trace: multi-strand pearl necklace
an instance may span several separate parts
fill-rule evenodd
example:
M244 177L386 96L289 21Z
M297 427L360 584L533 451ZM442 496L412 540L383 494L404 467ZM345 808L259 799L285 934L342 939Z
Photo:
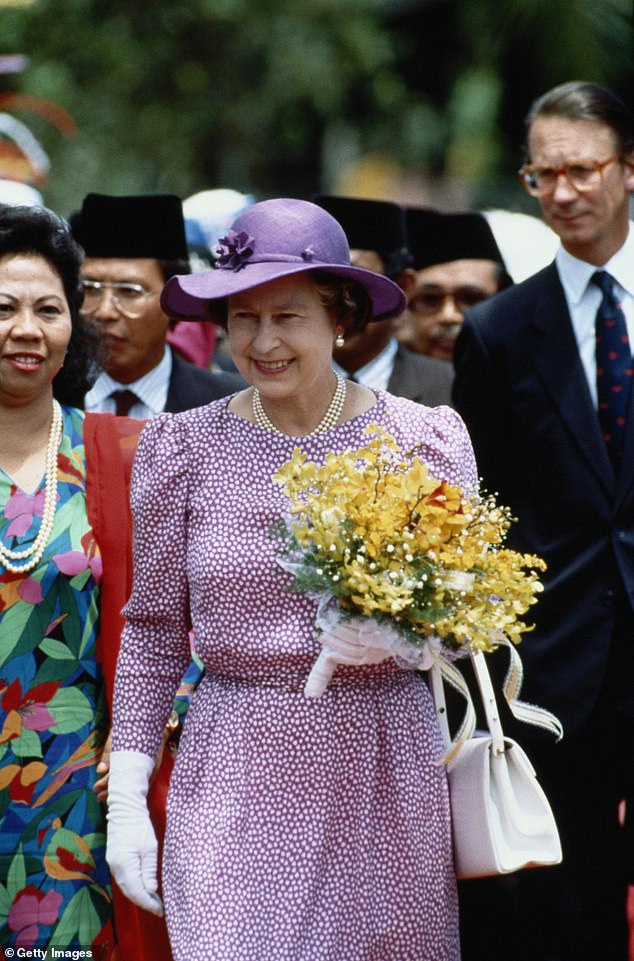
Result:
M61 406L54 399L53 404L53 414L50 427L46 453L44 509L40 529L37 536L30 547L23 550L12 551L0 543L0 563L9 571L17 574L29 572L39 563L53 528L57 501L57 457L62 437L63 423ZM23 564L14 564L13 561L23 561Z
M326 432L336 426L342 412L346 395L346 380L337 375L337 384L328 408L322 419L314 429L304 436L310 436ZM266 413L262 404L260 393L257 388L253 388L252 403L255 422L258 426L278 434L285 433L275 426Z

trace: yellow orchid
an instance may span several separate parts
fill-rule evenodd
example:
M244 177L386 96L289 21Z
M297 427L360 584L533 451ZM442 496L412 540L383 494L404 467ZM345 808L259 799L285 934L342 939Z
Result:
M394 438L380 426L369 427L367 446L327 456L322 466L309 461L299 447L273 477L289 500L289 517L276 526L274 533L282 538L284 554L292 559L295 571L292 589L335 595L342 608L353 614L388 620L412 640L435 634L451 650L469 646L492 651L503 634L516 644L530 627L521 620L542 589L537 572L546 569L541 558L518 553L503 546L513 519L507 509L496 504L494 497L468 496L459 488L433 476L415 451L402 452Z

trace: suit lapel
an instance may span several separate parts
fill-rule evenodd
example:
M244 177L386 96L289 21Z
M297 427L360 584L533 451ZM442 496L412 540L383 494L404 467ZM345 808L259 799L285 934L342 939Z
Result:
M411 399L413 396L411 380L405 358L399 346L396 353L392 369L387 386L387 390L392 393Z
M615 483L613 469L601 433L596 411L594 407L581 361L565 298L554 263L543 272L544 282L540 296L537 300L531 328L532 342L528 346L545 388L550 395L561 416L565 429L571 434L591 468L608 492L613 493Z
M183 399L181 395L183 391L182 362L176 353L172 350L172 369L168 385L168 390L164 410L170 412L175 412L183 410L184 408L182 403Z
M453 378L452 366L441 361L435 361L422 355L411 354L408 350L399 345L394 360L393 368L386 389L395 395L407 398L428 406L451 405L451 386Z
M626 495L630 490L634 481L634 389L631 390L629 403L623 459L619 473L617 487L615 507L619 507Z

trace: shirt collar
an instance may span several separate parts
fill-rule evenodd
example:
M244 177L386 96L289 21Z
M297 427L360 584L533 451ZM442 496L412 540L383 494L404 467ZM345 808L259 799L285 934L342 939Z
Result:
M392 371L394 360L398 347L398 343L395 337L391 337L386 346L381 352L365 365L354 372L354 377L358 382L370 387L375 387L379 389L386 389ZM351 375L333 360L333 368L345 378Z
M167 345L162 359L157 366L137 380L127 384L123 384L115 380L105 371L101 372L90 391L86 394L86 406L94 407L99 405L115 391L127 389L134 392L141 402L154 414L164 411L173 364L171 349Z
M593 274L599 269L606 270L627 293L634 297L634 270L632 266L634 262L634 225L630 220L628 234L624 244L605 265L599 268L573 256L560 245L557 251L555 259L561 282L569 302L573 305L579 304L583 297Z

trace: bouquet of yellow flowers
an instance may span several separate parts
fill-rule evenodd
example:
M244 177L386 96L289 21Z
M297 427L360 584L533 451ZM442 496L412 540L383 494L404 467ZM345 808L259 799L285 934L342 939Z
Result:
M439 658L450 660L474 650L491 651L501 643L517 643L530 626L521 620L542 589L538 573L546 568L542 559L506 548L503 544L512 521L509 510L496 504L493 497L463 492L459 487L433 477L415 450L403 453L393 437L378 425L367 428L368 440L366 447L328 455L323 466L310 462L298 447L273 478L290 500L290 513L272 529L282 541L280 564L295 575L290 588L320 597L320 611L334 601L341 619L368 618L387 630L394 643L391 653L414 666L427 666ZM420 661L423 648L432 659Z

